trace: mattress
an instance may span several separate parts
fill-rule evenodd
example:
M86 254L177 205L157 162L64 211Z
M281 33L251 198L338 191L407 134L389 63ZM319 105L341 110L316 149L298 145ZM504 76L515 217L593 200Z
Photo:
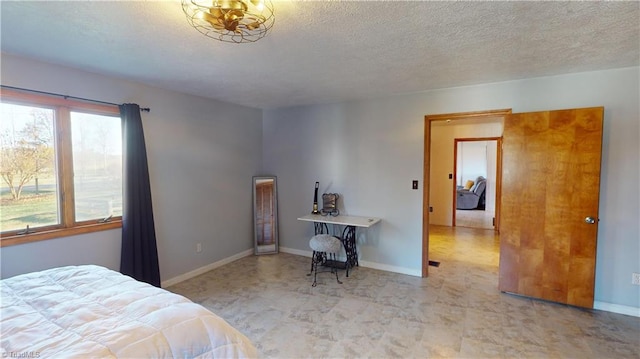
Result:
M1 331L0 348L3 357L59 358L70 357L126 358L242 358L257 357L256 349L246 337L217 315L184 297L133 279L114 271L94 265L64 267L16 276L1 281L0 327Z

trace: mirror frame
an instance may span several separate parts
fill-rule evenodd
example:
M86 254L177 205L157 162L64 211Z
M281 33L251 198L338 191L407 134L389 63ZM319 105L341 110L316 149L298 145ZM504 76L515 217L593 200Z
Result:
M252 182L253 215L254 235L254 254L257 255L278 253L279 248L278 229L278 207L277 184L276 176L254 176ZM273 180L273 195L272 199L273 207L272 236L274 239L273 244L265 245L259 245L258 242L259 236L257 192L257 184L269 180Z

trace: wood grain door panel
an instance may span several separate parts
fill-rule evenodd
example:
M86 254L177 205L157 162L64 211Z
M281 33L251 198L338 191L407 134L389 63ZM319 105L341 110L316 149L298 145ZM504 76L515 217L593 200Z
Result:
M589 308L593 305L597 224L585 224L585 216L597 218L598 208L602 134L603 107L514 114L505 117L503 148L501 247L500 253L499 290L537 298Z

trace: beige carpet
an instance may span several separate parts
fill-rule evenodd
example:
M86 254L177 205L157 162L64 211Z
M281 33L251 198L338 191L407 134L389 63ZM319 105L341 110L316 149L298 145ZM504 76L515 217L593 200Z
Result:
M426 358L430 357L489 358L640 358L640 319L606 312L586 310L500 293L497 289L498 240L491 231L444 227L432 227L430 259L442 262L439 268L430 267L430 277L425 279L360 267L355 269L347 279L340 270L341 286L330 273L319 274L317 287L311 288L312 278L307 276L310 266L310 258L287 254L268 255L247 257L168 288L203 305L224 318L253 341L263 358Z

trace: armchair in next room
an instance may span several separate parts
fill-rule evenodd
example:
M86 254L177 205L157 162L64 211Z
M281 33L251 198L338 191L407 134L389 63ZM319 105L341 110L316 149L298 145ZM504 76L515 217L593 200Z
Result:
M463 209L467 210L472 209L484 209L485 205L485 200L486 178L479 176L476 180L473 186L468 190L463 188L457 190L456 209Z

